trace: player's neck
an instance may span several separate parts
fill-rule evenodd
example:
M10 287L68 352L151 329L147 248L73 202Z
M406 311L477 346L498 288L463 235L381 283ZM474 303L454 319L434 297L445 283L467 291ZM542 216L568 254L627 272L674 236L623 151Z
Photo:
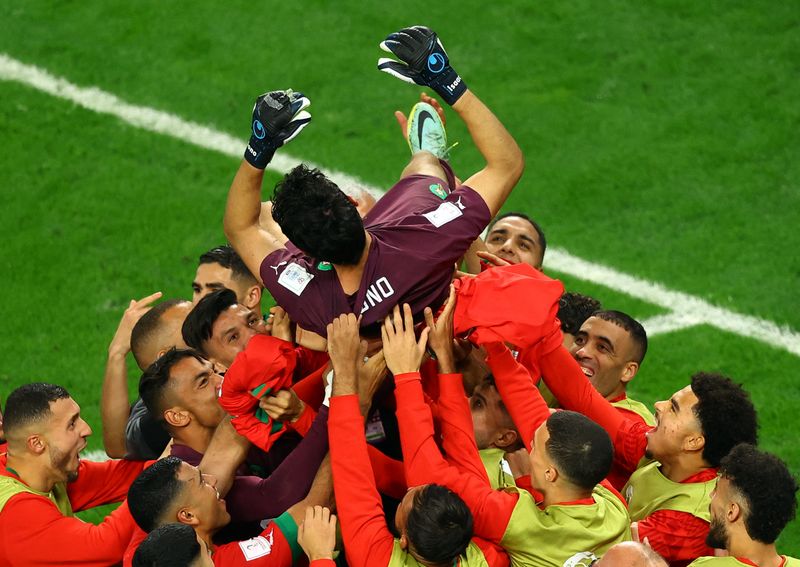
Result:
M544 498L543 503L544 507L552 505L574 502L591 497L591 491L586 491L585 489L579 488L567 483L559 483L557 482L547 487L543 495Z
M60 479L56 477L48 467L42 467L40 463L28 459L18 458L9 454L7 459L6 470L14 474L27 486L36 491L46 493L51 491L55 485Z
M215 429L202 426L196 423L192 424L175 432L174 438L176 443L187 446L202 455L206 452L213 436Z
M661 464L660 470L663 475L671 481L679 483L711 467L698 453L682 453L658 459Z
M369 233L365 231L366 237L365 244L360 258L357 264L352 265L332 264L335 270L341 286L345 294L349 295L357 292L360 286L361 280L366 262L369 254L369 250L372 242L372 237Z
M780 567L782 559L778 553L774 544L765 544L752 540L745 534L741 534L732 533L728 551L731 557L744 558L761 567Z

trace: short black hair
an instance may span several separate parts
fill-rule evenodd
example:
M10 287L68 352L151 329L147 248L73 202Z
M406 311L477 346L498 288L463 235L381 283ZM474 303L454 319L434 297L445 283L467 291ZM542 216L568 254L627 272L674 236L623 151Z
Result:
M798 485L785 463L776 456L759 450L752 445L744 443L734 447L726 457L722 459L718 473L728 480L745 501L744 520L746 530L750 538L765 544L774 543L786 525L795 518L797 503L796 496Z
M601 309L601 302L595 298L575 292L565 292L561 297L559 301L558 312L557 316L560 321L562 332L576 335L583 323L594 313Z
M197 540L196 533L191 526L178 523L170 523L157 528L149 533L136 550L133 560L133 567L186 567L200 559L201 547Z
M250 271L242 259L229 243L212 248L200 255L198 265L217 263L224 268L230 269L234 278L240 280L245 279L250 280L254 283L258 283L257 279Z
M275 187L272 199L273 203L272 216L292 243L316 260L345 265L356 265L361 258L366 241L363 222L355 205L340 188L317 169L311 169L302 164L292 169Z
M748 393L743 389L742 385L734 382L729 378L717 373L698 372L691 377L691 388L698 400L693 410L700 423L705 439L705 444L702 457L713 467L717 467L733 447L741 443L757 444L758 430L757 413Z
M159 328L162 316L171 308L189 302L183 299L168 299L156 305L144 314L134 326L131 333L131 350L136 361L141 369L143 366L144 362L141 358L145 342L155 334Z
M166 512L183 489L183 482L176 477L182 463L181 459L171 456L159 460L149 467L143 470L130 486L128 493L128 504L130 512L139 527L147 533L151 532L161 525Z
M159 422L163 422L164 418L163 413L165 409L164 397L168 386L172 367L183 359L190 358L203 362L204 360L197 352L191 349L178 349L173 347L148 367L140 378L139 387L139 394L151 416Z
M539 238L539 242L542 250L543 257L546 251L547 243L544 231L538 223L525 213L514 211L501 214L495 217L490 224L487 230L487 233L491 231L494 225L501 220L510 217L516 217L524 219L531 224L537 233Z
M223 311L238 303L236 295L232 290L225 288L214 291L203 297L194 307L187 316L182 327L182 336L185 343L204 355L203 343L211 338L213 325Z
M646 354L648 346L648 341L646 332L643 326L636 320L627 314L620 311L612 310L604 310L595 312L590 316L595 317L614 324L627 331L634 344L634 361L641 364Z
M407 517L406 532L410 546L424 561L435 564L452 564L456 558L464 553L473 535L473 517L468 507L460 497L446 487L434 484L423 486L413 497L413 505Z
M547 453L567 480L582 489L591 490L610 473L613 457L613 445L607 432L599 425L580 413L562 410L554 413L547 419L546 426L550 436L546 444Z
M16 431L33 423L39 422L50 417L52 413L50 406L52 402L70 397L68 391L61 386L38 382L26 384L17 388L8 396L3 417L3 426L6 436L13 436Z

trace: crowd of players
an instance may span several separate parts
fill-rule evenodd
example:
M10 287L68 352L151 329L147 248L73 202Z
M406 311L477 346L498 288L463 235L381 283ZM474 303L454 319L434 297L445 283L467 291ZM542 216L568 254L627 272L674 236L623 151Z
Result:
M391 35L380 46L397 57L379 60L380 70L434 90L464 121L487 166L461 183L448 164L443 107L426 95L400 123L413 153L397 184L379 200L359 188L338 187L318 171L299 165L276 186L271 202L261 203L263 170L278 149L309 124L308 99L299 93L278 90L258 98L253 113L252 136L228 196L224 227L229 243L200 255L191 301L151 295L130 303L109 346L102 395L103 444L111 461L91 462L78 458L91 432L76 402L62 386L39 383L22 386L7 396L0 448L0 565L310 565L557 566L750 565L760 567L793 566L799 561L779 554L774 541L795 515L797 483L781 459L757 448L757 412L746 390L726 376L698 371L685 386L650 409L626 394L648 351L646 330L633 317L563 287L541 271L547 243L541 227L523 212L497 214L523 172L523 155L506 129L455 73L435 33L419 25ZM111 502L124 502L98 526L82 522L73 513ZM128 399L126 357L131 352L142 373L136 402ZM264 286L278 304L262 314Z

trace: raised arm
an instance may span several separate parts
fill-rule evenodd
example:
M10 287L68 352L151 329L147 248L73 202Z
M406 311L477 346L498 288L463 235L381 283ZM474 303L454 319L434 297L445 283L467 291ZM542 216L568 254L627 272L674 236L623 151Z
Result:
M126 356L131 350L131 336L133 328L141 317L152 307L152 303L161 297L161 292L157 292L137 301L133 299L123 315L108 349L108 355L103 382L101 402L101 413L103 429L103 442L107 455L112 458L123 458L127 452L125 431L130 412L127 377Z
M390 35L379 45L382 49L397 56L401 61L385 58L379 59L378 68L402 80L433 88L459 115L466 124L476 146L486 161L486 166L464 183L481 195L493 216L498 212L524 171L524 161L522 153L516 142L503 125L494 115L467 87L463 80L450 65L448 56L435 32L424 26L412 26Z
M339 316L327 329L329 351L334 370L333 393L330 403L329 428L329 440L334 489L342 534L348 561L353 567L380 566L388 565L394 544L394 537L387 527L380 496L377 490L373 471L370 464L364 430L364 424L357 391L359 344L358 321L353 314Z
M498 544L516 504L518 496L493 490L485 480L464 472L446 462L433 438L433 423L430 409L425 402L418 369L424 351L428 330L424 329L419 342L415 340L411 307L405 304L402 317L398 306L386 320L382 328L384 352L388 367L395 377L398 421L409 487L432 483L443 485L457 493L472 511L476 535Z
M305 110L311 103L302 94L289 91L272 91L259 97L253 109L252 134L242 162L229 191L224 219L224 231L229 241L253 274L259 274L261 263L266 256L283 246L286 241L269 229L271 224L262 225L261 190L264 170L278 148L296 136L308 123L311 117Z

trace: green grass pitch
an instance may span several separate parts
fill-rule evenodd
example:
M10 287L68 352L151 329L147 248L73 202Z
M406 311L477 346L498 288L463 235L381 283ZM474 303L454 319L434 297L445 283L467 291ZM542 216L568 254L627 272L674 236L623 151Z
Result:
M541 222L551 243L580 256L697 296L725 308L800 330L800 231L800 82L800 4L734 1L706 3L674 0L553 3L527 0L501 2L302 2L74 2L0 0L3 23L0 52L83 86L96 86L134 104L153 107L240 137L245 148L251 102L261 91L291 87L311 97L314 122L287 149L292 154L356 176L375 186L390 188L408 156L391 111L411 108L420 90L375 71L379 41L400 27L423 22L438 31L458 72L510 128L525 152L528 170L505 208L525 210ZM5 285L0 304L0 396L27 381L47 380L68 386L95 431L89 448L100 449L99 398L106 346L128 301L161 289L166 297L188 297L197 255L222 240L223 203L238 160L175 139L147 132L19 84L0 80L0 222L0 264ZM762 446L780 455L800 474L798 356L706 325L653 337L646 361L632 386L633 395L651 404L683 386L697 369L721 371L745 383L760 410ZM613 290L565 276L567 288L594 294L606 305L645 319L664 310ZM450 112L449 139L461 142L452 159L457 171L467 174L482 166L464 128ZM783 553L800 555L800 522L793 522L778 544ZM131 393L137 378L131 367Z

